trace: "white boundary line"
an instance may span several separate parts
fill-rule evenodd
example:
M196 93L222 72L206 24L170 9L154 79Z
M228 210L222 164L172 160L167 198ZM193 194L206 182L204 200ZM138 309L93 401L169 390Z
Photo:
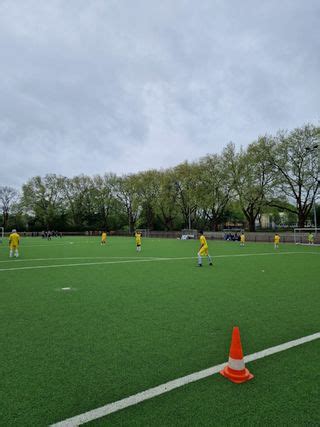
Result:
M74 263L66 264L53 264L33 266L16 267L6 268L1 268L0 273L6 271L30 270L39 269L57 268L72 267L79 267L97 265L117 264L124 263L148 262L163 261L188 260L192 259L196 259L196 257L171 257L173 258L165 257L155 257L151 258L138 259L138 258L122 260L115 261L93 262ZM320 252L275 252L273 253L266 253L244 254L229 254L213 256L213 260L216 258L240 257L257 256L266 256L271 255L276 256L280 255L297 254L311 254L320 255ZM17 260L11 260L13 264Z
M68 241L64 243L57 243L37 244L31 244L33 245L23 244L25 243L20 241L20 248L27 248L25 247L32 248L45 247L49 248L52 246L62 246L77 245L85 243L97 244L99 247L99 243L91 241L85 242L81 241L83 242L75 241L77 242L72 241ZM6 249L7 245L0 247L0 249Z
M57 257L39 258L13 259L1 260L0 263L10 263L15 262L13 263L22 262L42 261L61 260L73 260L82 259L86 260L95 259L102 259L106 260L111 259L145 259L158 258L160 257L144 256L96 256L92 257L84 256L81 256L77 257Z
M97 419L152 398L160 395L193 382L200 380L217 373L225 367L227 363L223 363L207 369L188 375L149 389L131 396L103 406L57 423L50 426L51 427L74 427ZM307 336L260 351L244 357L245 362L249 362L260 359L265 357L288 349L320 338L320 332Z
M167 259L170 257L150 256L143 256L137 255L135 256L97 256L89 257L91 256L68 257L58 257L36 258L30 258L22 259L24 258L14 259L0 260L0 263L12 263L40 261L63 260L73 260L82 259L86 260L93 259L102 259L106 260L111 259L126 259L137 259L135 260L144 259L158 259L162 258ZM235 254L227 254L215 255L214 258L235 257L257 256L262 255L270 255L295 254L311 254L320 255L320 251L311 252L299 251L276 252L271 252L265 253L257 253ZM197 257L183 257L186 259L193 259Z
M0 263L11 263L37 261L65 260L88 259L106 259L104 260L113 259L118 259L122 260L133 259L139 260L140 259L161 259L182 259L182 257L175 258L173 257L149 256L138 255L134 256L95 256L63 257L32 258L28 258L24 259L23 258L15 259L0 260ZM234 254L228 254L212 255L213 258L238 257L256 256L263 255L276 255L299 254L309 254L320 255L320 251L294 251L278 252L275 251L271 252L256 253ZM183 259L193 259L198 257L193 256L191 257L183 257Z
M153 258L151 259L143 259L123 260L117 261L95 262L88 262L78 263L64 264L44 265L34 266L30 266L7 268L0 268L0 272L7 271L27 270L40 269L54 268L75 267L90 266L97 265L118 264L129 263L144 262L174 260L183 259L187 258Z

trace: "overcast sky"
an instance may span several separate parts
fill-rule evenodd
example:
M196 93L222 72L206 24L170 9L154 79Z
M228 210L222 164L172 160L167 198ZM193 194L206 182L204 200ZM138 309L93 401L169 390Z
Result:
M309 122L319 124L320 102L320 0L270 0L262 2L255 0L160 0L0 0L0 185L19 186L32 176L54 173L70 176L82 173L89 174L112 172L122 174L153 168L166 168L187 160L194 160L208 153L219 153L229 141L245 146L262 134L275 132L279 129L291 129Z

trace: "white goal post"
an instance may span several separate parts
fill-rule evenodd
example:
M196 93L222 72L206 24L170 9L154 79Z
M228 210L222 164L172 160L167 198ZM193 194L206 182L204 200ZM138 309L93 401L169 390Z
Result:
M307 228L294 228L294 243L297 244L320 244L320 228L313 227L309 227Z
M0 227L0 243L2 243L4 239L4 227Z
M181 240L196 239L198 234L198 231L195 229L183 229L181 233Z

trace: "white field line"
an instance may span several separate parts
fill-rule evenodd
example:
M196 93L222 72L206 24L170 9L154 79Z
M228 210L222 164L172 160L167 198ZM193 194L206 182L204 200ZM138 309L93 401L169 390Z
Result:
M34 266L30 266L7 268L0 268L0 272L6 271L29 270L37 269L58 268L70 267L87 266L100 265L115 264L132 263L136 263L156 261L178 260L181 259L191 259L189 258L152 258L150 259L141 259L123 260L117 261L95 262L88 262L78 263L62 264L46 265Z
M152 398L188 384L205 378L217 373L225 367L227 363L223 363L207 369L179 378L149 389L128 397L87 412L52 425L49 427L74 427L97 419ZM245 362L250 362L288 349L300 345L320 338L320 332L307 336L260 351L244 357Z
M106 260L111 259L149 259L158 258L160 257L142 256L138 258L136 257L138 256L98 256L92 257L84 256L86 257L81 256L79 257L65 257L39 258L15 259L1 260L0 263L12 263L12 262L16 263L23 262L42 261L63 260L76 260L81 259L85 260L96 259L102 259Z
M74 241L68 242L70 241L63 243L49 243L49 242L46 244L30 244L32 245L24 244L24 243L20 241L20 248L26 248L24 247L33 248L44 247L49 248L52 246L62 246L77 245L85 243L89 243L93 244L94 243L98 245L100 241L94 241L96 242L91 241L83 242L85 241L77 242L79 241L73 242ZM0 249L5 249L6 247L7 246L2 246Z
M158 259L164 259L166 260L170 257L148 256L139 256L139 258L136 256L96 256L92 257L84 256L80 256L78 257L57 257L41 258L13 259L1 260L0 263L15 263L41 261L49 262L55 260L77 260L84 259L82 260L101 259L105 260L114 259L125 260L134 259L138 261L141 259L147 259L151 260ZM238 257L254 256L265 255L285 255L294 253L295 254L311 254L320 255L320 250L319 252L292 251L288 252L276 252L264 253L242 254L231 254L217 255L212 258ZM170 258L171 259L193 259L197 257L184 257L182 258Z
M55 268L74 267L78 267L98 265L116 264L133 263L149 262L166 261L185 260L196 259L196 257L170 257L172 258L164 257L153 257L155 258L136 259L138 258L131 259L112 261L105 261L76 263L64 264L53 264L33 266L14 267L8 268L1 268L0 272L9 271L27 270L42 269ZM320 252L283 252L279 253L275 252L273 253L244 254L232 254L218 255L213 257L213 261L216 258L241 257L256 256L266 256L271 255L276 256L281 255L304 254L311 254L320 255ZM13 259L12 262L16 262Z

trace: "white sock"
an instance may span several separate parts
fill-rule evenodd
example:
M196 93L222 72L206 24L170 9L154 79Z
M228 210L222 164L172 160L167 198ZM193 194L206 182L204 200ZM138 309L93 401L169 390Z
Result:
M9 256L12 257L13 255L13 250L10 250L10 252Z
M198 252L198 264L201 265L202 265L202 258Z
M16 250L15 253L15 257L18 257L19 255L18 250Z

